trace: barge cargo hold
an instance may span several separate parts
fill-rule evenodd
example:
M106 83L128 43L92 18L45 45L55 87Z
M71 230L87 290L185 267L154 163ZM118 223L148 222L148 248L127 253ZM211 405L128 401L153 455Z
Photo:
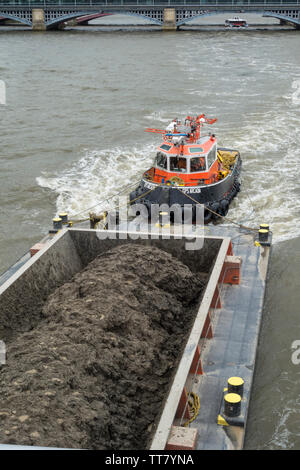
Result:
M253 233L223 225L219 226L206 226L202 250L190 251L185 250L186 238L171 235L171 239L164 239L162 235L155 239L132 239L124 232L120 233L105 231L105 239L100 239L98 230L66 228L62 230L51 239L46 240L33 251L30 260L26 257L0 278L0 325L2 336L12 331L17 318L27 318L30 325L30 316L36 309L55 289L71 279L98 255L120 245L136 243L148 246L155 246L181 261L193 272L207 270L209 278L192 326L185 342L182 346L182 353L171 380L169 389L155 422L155 431L147 448L152 450L241 449L243 445L255 362L256 350L263 308L263 304L271 246L271 232L265 242L259 242ZM47 443L32 442L34 446L48 447ZM9 362L1 367L9 367Z

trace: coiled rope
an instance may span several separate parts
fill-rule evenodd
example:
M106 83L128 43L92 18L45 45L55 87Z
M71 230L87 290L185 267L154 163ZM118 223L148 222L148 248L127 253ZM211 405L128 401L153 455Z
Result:
M199 397L196 393L192 392L190 394L190 399L188 400L188 404L190 415L191 413L191 418L183 424L186 427L192 422L195 420L199 413L200 407L200 402Z

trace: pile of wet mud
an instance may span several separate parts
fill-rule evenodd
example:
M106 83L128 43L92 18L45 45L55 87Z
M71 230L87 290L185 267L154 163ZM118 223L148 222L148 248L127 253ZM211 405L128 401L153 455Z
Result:
M130 244L120 246L100 255L70 281L55 290L43 305L39 324L30 331L19 334L7 347L7 363L0 368L0 443L68 448L103 449L145 449L149 445L162 409L171 381L191 327L207 280L207 274L191 272L188 267L171 255L155 247Z

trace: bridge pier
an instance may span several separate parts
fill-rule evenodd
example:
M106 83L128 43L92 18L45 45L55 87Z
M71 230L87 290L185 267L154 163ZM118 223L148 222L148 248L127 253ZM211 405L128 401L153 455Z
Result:
M163 12L163 30L166 31L177 30L176 21L176 12L175 8L165 8Z
M70 20L68 20L65 24L65 26L76 26L78 25L77 18L74 19ZM89 22L85 23L88 24L88 23Z
M45 16L44 9L33 8L32 11L32 30L39 31L45 31L46 29L45 20Z

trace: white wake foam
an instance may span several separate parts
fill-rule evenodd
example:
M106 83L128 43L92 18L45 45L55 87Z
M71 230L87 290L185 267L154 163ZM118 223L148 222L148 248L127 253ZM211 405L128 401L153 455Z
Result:
M113 201L107 201L107 199L118 193L123 186L132 185L139 181L143 172L152 164L155 145L149 145L139 148L134 148L130 150L117 148L102 150L87 151L74 165L65 170L63 174L57 174L53 175L43 174L37 178L37 183L42 187L47 188L53 191L57 194L57 212L62 211L66 211L72 216L79 214L83 217L87 215L90 209L94 211L102 211L113 207ZM128 187L128 193L132 190Z

